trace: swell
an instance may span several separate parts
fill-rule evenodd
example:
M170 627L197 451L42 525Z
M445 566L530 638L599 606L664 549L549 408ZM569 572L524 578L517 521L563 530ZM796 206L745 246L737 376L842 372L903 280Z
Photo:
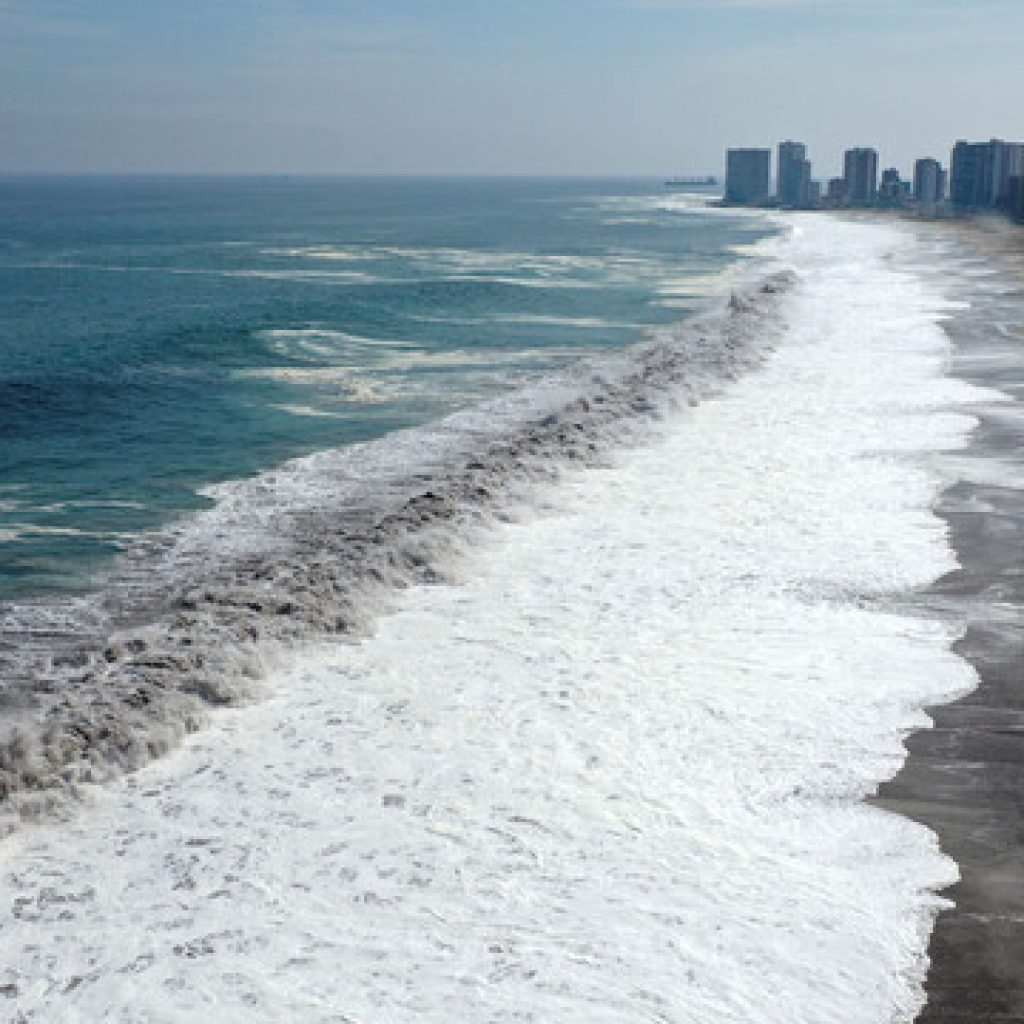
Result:
M7 830L26 817L61 810L87 785L139 767L177 746L185 735L201 728L214 708L253 701L270 666L291 648L323 638L365 636L394 593L410 586L447 580L460 559L493 523L512 516L569 467L599 464L613 450L643 439L670 410L699 401L761 361L782 328L781 297L796 282L792 274L778 274L731 300L726 311L664 330L617 357L579 363L562 374L423 428L401 432L372 443L317 453L254 478L213 489L216 506L171 530L140 542L90 600L0 607L0 706L9 717L0 745L0 825Z

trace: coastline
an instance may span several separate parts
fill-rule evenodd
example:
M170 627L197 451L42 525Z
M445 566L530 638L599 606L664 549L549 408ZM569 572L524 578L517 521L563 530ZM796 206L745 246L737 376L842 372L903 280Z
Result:
M924 824L938 835L941 847L959 865L960 881L943 893L955 904L938 915L930 942L926 1003L917 1020L923 1024L1024 1021L1024 793L1024 537L1024 488L980 475L973 479L961 479L947 489L935 510L946 521L960 567L937 581L922 597L927 604L957 611L967 628L953 649L974 667L980 682L976 690L955 702L928 709L935 727L910 734L906 742L908 757L899 774L881 786L875 804ZM1024 361L1021 357L1024 327L1024 233L1010 222L976 221L935 226L937 230L956 231L962 242L1019 287L1010 291L1022 320L1005 326L1002 338L985 310L976 308L955 316L945 324L952 343L950 375L1006 393L1011 403L977 410L978 423L962 456L983 466L986 460L999 459L1018 467L1024 446Z
M927 829L863 805L863 796L902 762L904 733L923 722L920 704L965 690L971 674L949 651L950 629L910 614L881 615L846 595L905 593L952 565L944 533L930 511L941 483L915 456L939 438L964 438L969 422L947 423L941 295L889 266L903 233L819 222L802 230L795 265L808 270L798 303L750 327L755 342L776 324L785 338L760 374L735 373L717 400L680 406L679 430L566 483L564 516L554 504L502 531L458 587L414 587L367 642L311 651L251 714L229 712L163 762L102 789L85 815L17 841L0 880L0 894L19 916L0 936L0 990L27 1019L100 1019L116 1006L204 1017L214 1002L240 1020L396 1015L444 1021L463 1015L500 1020L508 1009L554 1021L678 1016L691 1021L909 1021L923 1000L924 954L940 888L956 876ZM710 331L685 366L704 349L720 370L723 345ZM875 458L880 438L915 458ZM724 348L739 357L747 332L732 329Z
M763 212L838 215L856 220L864 218L892 218L920 225L930 226L977 235L1014 234L1024 241L1024 221L995 208L987 208L965 210L941 206L930 208L913 205L823 205L803 207L788 207L770 203L727 202L723 199L710 203L713 207L726 210L758 210Z

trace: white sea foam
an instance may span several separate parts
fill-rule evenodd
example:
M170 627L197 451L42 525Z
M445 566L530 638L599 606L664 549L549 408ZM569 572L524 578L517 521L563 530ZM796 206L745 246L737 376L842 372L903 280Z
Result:
M440 398L449 406L483 397L490 391L507 389L515 380L513 369L532 372L564 364L589 354L583 347L549 347L499 350L490 348L473 349L417 350L410 345L399 343L390 352L385 342L379 342L369 353L356 355L345 341L320 345L308 339L307 334L320 337L331 332L304 332L272 332L300 337L276 340L274 348L293 357L298 355L333 360L329 366L260 367L237 371L239 377L264 379L307 386L347 403L373 404L403 398ZM286 403L274 405L278 409L298 415L331 417L338 413L321 407ZM456 381L449 375L420 374L419 370L460 371ZM351 356L352 362L335 362L347 356Z
M385 351L396 349L415 348L414 343L403 340L367 337L327 327L315 326L290 329L275 329L259 332L259 337L263 339L271 350L285 357L315 360L330 359L352 355L362 362L379 350ZM242 371L243 375L251 371Z
M364 248L345 249L325 246L299 246L295 247L268 247L261 250L264 255L325 259L346 262L365 262L374 258L372 249Z
M510 365L544 363L560 363L589 354L583 347L561 347L549 346L540 348L499 349L489 348L472 349L416 350L407 349L385 354L381 353L375 359L350 367L366 372L377 370L406 370L426 368L469 367L494 368L497 372ZM318 369L307 371L301 368L298 373L319 373ZM420 382L409 380L407 386L416 387ZM264 374L268 371L255 371Z
M79 499L53 502L37 505L30 505L26 503L5 503L0 500L0 512L12 511L18 508L30 509L37 513L58 513L70 510L87 509L132 509L137 510L144 509L146 505L137 501L112 499Z
M432 279L447 283L470 282L496 284L520 288L556 290L575 289L583 290L603 288L607 282L592 279L568 276L557 277L553 275L531 277L484 273L467 272L444 274Z
M569 253L538 253L446 247L361 246L342 248L317 246L264 249L267 255L290 257L310 264L316 262L364 263L368 264L393 263L414 277L377 277L364 270L322 271L306 268L231 272L249 276L316 278L321 274L326 279L401 283L419 279L450 282L473 281L532 288L594 288L609 283L630 283L640 279L654 279L671 272L672 262L632 250L611 251L600 256L587 256Z
M244 375L251 378L261 378L315 388L318 394L328 393L331 397L347 403L376 404L387 400L378 385L364 374L356 374L366 367L328 366L324 367L275 367L244 370ZM303 408L305 415L334 416L336 412L315 409L309 406L298 406L285 403L275 407L296 414Z
M958 409L977 396L941 376L947 353L937 294L881 259L886 250L913 244L908 229L837 223L810 219L784 254L806 277L789 306L790 332L768 365L674 420L658 442L563 482L548 513L505 526L464 570L462 585L412 591L370 640L311 651L273 680L276 696L254 709L228 712L175 756L99 793L74 821L17 836L3 853L0 900L14 912L0 928L0 978L13 1009L46 1021L386 1021L703 1022L910 1022L917 1011L936 890L956 877L928 830L859 802L901 764L903 733L927 723L921 707L970 687L972 672L948 650L955 628L872 603L926 582L955 565L941 523L929 510L943 479L925 453L960 446L972 420Z
M517 349L450 349L432 352L425 350L391 354L381 359L377 365L381 368L405 370L432 367L468 367L472 366L500 368L510 365L538 363L560 363L587 354L583 347L565 348L550 346L541 348Z
M992 455L981 456L971 455L952 456L948 455L942 458L940 464L947 473L970 483L986 486L1024 490L1024 470L1021 466L1019 458L999 458Z
M312 418L320 418L335 419L340 418L344 415L336 410L329 410L308 405L287 404L283 403L274 405L271 407L293 416Z
M61 526L28 522L8 523L7 540L19 539L34 536L69 537L130 541L136 536L132 533L109 530L95 530L66 526Z
M295 280L310 283L320 283L346 285L351 284L367 284L390 283L389 279L356 270L332 271L306 269L284 270L268 270L246 269L217 272L222 276L228 277L273 280Z
M313 246L265 249L265 254L297 257L309 260L352 262L404 261L415 265L480 270L523 269L546 271L572 269L599 270L606 264L603 259L570 254L523 252L504 250L466 249L456 247L362 246L342 248L317 245Z
M632 196L598 196L592 202L599 209L613 214L611 222L637 217L643 213L661 215L661 219L643 218L646 223L665 223L664 214L674 214L683 217L712 217L731 220L741 231L747 225L752 232L762 229L766 223L775 221L774 213L750 209L726 208L713 205L719 197L713 194L702 192L673 191L664 193Z
M340 271L331 271L307 269L236 269L215 269L195 267L95 264L76 262L66 262L48 261L41 263L24 263L17 266L32 269L88 270L100 272L162 274L186 276L200 276L278 280L296 280L311 283L350 284L371 284L384 282L388 280L365 272L352 270Z
M641 324L608 320L598 317L580 317L534 314L496 314L492 316L466 317L448 316L416 316L410 318L419 322L468 326L484 326L494 324L501 324L603 329L617 329L640 330Z
M393 348L414 347L414 343L395 339L373 338L325 327L314 326L294 329L274 329L261 332L262 336L277 341L287 342L312 340L316 342L327 342L344 347L367 348Z

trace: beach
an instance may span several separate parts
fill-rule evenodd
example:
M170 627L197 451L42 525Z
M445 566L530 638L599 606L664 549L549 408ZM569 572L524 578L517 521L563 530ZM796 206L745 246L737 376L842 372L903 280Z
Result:
M228 568L192 589L174 624L195 657L254 626L281 642L259 678L256 702L207 712L194 734L147 768L78 786L63 815L18 829L4 841L0 898L13 912L0 931L0 987L12 1010L28 1021L217 1019L579 1021L912 1022L924 1002L929 935L958 869L925 826L865 802L904 762L904 737L930 724L923 710L972 691L976 671L952 649L961 627L958 609L921 598L957 566L936 502L957 475L985 390L949 375L948 321L964 311L920 238L907 226L809 216L761 247L731 301L590 369L530 386L502 405L477 407L380 449L404 470L393 492L363 470L378 525L353 527L353 453L321 453L230 489L201 540ZM86 714L152 665L191 698L189 660L148 655L124 635L108 669L81 694ZM281 507L291 542L222 554L223 539ZM358 610L360 629L332 641L321 624ZM416 475L407 470L426 436L438 455ZM127 701L129 729L147 726L146 710Z
M991 269L992 275L960 284L970 307L957 312L945 324L953 346L949 372L980 387L996 389L1006 398L975 409L978 421L960 465L962 478L945 492L936 508L947 523L960 568L940 578L923 596L924 601L964 619L966 630L954 649L977 670L978 688L958 701L928 710L935 726L907 738L908 760L896 778L880 787L879 804L922 822L937 833L943 850L956 860L961 880L946 893L956 904L939 915L929 948L928 1002L919 1019L922 1023L1024 1021L1024 849L1021 830L1024 788L1024 554L1024 420L1020 414L1024 393L1024 229L999 222L925 227L936 236L956 236L968 267Z

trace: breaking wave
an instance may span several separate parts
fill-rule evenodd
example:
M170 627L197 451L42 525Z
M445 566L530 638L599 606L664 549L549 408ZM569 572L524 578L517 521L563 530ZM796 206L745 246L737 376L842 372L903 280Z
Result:
M0 744L0 803L8 829L22 817L59 810L86 784L137 768L177 746L185 735L201 728L213 708L257 699L263 676L281 654L324 636L364 636L396 590L451 578L462 554L495 522L507 519L568 467L602 462L609 451L646 437L666 411L699 401L761 361L781 328L780 297L797 279L783 272L732 298L726 310L659 331L624 354L585 361L522 389L420 428L395 433L375 442L316 453L255 477L207 489L214 507L133 546L95 596L87 598L0 606L0 668L6 683L0 705L9 719Z

